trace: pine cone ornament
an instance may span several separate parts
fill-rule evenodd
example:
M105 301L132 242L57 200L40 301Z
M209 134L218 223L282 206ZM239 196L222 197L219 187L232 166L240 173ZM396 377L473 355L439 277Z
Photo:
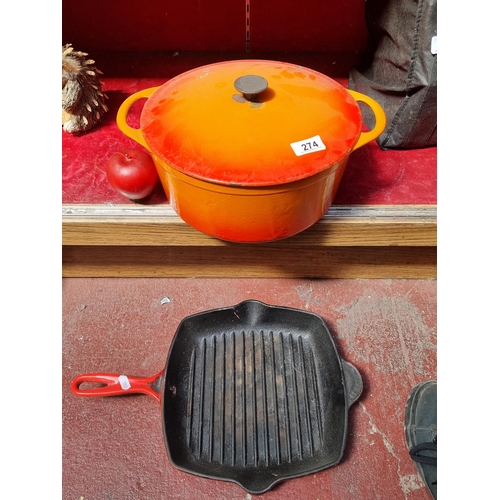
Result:
M102 92L102 84L99 80L98 75L103 73L94 66L95 61L91 59L85 59L89 54L74 50L71 44L67 44L62 47L62 127L64 131L74 134L87 131L100 122L104 113L108 111L105 101L108 97Z

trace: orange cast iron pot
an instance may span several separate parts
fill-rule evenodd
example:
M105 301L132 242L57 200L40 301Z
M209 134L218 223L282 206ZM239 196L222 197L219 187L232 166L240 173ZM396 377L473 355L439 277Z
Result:
M334 199L350 153L379 136L385 127L385 115L380 105L368 96L346 89L336 81L316 71L288 63L263 60L236 60L199 67L173 78L161 86L140 91L127 98L117 113L117 125L122 132L149 150L154 160L164 189L171 205L185 222L208 235L232 242L263 242L286 238L302 231L317 222L326 212ZM126 120L132 104L147 97L140 119L140 128L131 127ZM371 131L362 132L362 116L357 102L363 102L371 108L375 118L375 124Z

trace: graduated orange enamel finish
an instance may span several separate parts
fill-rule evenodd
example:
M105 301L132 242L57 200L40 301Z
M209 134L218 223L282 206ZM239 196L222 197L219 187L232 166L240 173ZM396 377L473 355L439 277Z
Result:
M184 221L204 233L224 240L243 243L274 241L297 234L312 225L322 217L334 199L351 152L379 136L385 126L385 115L379 104L369 97L343 88L340 84L320 73L299 66L273 61L251 60L219 63L195 69L174 78L160 87L141 90L126 99L117 112L117 125L126 135L150 150L170 204ZM235 79L247 75L256 75L267 79L268 88L260 94L256 102L245 100L234 87ZM141 129L132 128L127 122L127 114L132 104L140 98L147 98L141 116ZM357 101L363 102L371 108L375 117L375 126L368 132L361 132L362 120ZM316 136L320 147L299 155L290 144L299 142L299 154L303 143Z
M177 170L194 177L221 184L245 186L259 186L281 184L305 178L329 168L351 152L360 135L362 121L359 107L348 91L335 81L317 72L298 66L280 62L251 60L225 62L194 69L171 80L155 91L145 104L141 119L141 128L145 141L161 160ZM251 74L262 76L268 81L268 89L261 94L257 103L233 98L241 95L234 87L234 82L238 77ZM290 144L305 140L318 135L327 149L297 156Z
M182 219L192 226L209 235L232 242L248 243L272 241L285 238L301 232L321 218L330 206L339 186L348 158L348 156L335 165L306 179L276 186L238 187L213 184L184 174L159 161L159 175L171 204Z

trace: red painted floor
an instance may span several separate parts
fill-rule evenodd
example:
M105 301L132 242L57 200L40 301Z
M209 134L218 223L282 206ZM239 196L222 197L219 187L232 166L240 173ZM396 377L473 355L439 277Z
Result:
M86 398L74 396L70 390L71 382L76 375L93 372L121 373L139 376L152 376L164 368L172 339L178 325L185 316L210 309L230 306L247 299L256 299L268 304L294 307L319 314L327 323L342 357L357 367L363 377L364 389L359 400L350 408L346 449L341 463L320 472L283 482L259 497L268 499L313 500L362 500L391 499L426 500L431 498L407 453L403 429L404 407L409 390L418 382L436 378L436 280L292 280L260 279L67 279L63 280L63 316L62 341L63 475L62 498L69 500L148 500L209 498L213 500L248 499L255 497L233 483L199 477L176 469L170 462L164 444L159 403L147 395L106 398Z

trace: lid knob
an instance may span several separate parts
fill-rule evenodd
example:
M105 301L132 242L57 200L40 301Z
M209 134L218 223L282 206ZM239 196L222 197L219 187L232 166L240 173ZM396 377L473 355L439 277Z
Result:
M268 83L266 79L260 76L256 75L245 75L236 79L234 83L234 87L240 92L241 92L246 99L250 101L256 101L259 94L266 90L268 86Z

